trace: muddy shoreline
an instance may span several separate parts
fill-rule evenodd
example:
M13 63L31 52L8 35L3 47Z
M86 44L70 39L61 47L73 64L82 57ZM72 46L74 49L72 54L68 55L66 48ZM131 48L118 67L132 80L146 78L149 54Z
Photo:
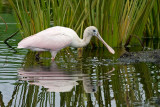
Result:
M131 63L146 62L154 63L159 64L160 64L160 49L157 50L149 51L132 52L127 52L120 56L120 58L118 58L118 62L125 63L123 64Z

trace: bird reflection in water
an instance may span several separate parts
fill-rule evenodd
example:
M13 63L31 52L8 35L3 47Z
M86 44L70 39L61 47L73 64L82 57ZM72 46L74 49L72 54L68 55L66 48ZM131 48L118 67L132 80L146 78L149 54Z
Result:
M73 72L69 71L69 72L62 69L58 68L55 62L50 62L52 63L50 67L48 68L40 67L40 66L28 68L23 69L19 70L19 74L20 80L27 81L28 81L29 84L31 84L39 86L44 86L42 87L47 88L47 91L52 92L68 92L72 90L76 85L80 85L78 83L78 81L83 81L83 83L84 89L86 93L96 92L97 89L95 88L97 87L96 84L92 84L91 80L90 79L89 75L83 73L79 71L75 72L75 71Z

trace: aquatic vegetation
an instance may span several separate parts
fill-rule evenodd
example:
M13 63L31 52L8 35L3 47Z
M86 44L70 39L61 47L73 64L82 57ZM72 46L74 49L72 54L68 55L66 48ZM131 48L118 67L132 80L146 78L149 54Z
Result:
M33 0L18 0L14 1L12 0L8 0L14 9L16 15L19 28L22 28L21 32L23 37L29 36L49 27L54 26L64 26L69 27L77 31L78 34L82 39L83 31L88 26L92 25L96 26L99 30L102 36L107 43L112 46L123 46L126 42L130 35L136 35L140 38L145 37L155 37L154 35L158 36L159 32L159 4L160 4L158 0L142 0L144 1L136 0L122 0L118 3L117 0ZM90 46L104 46L95 39L94 39ZM138 40L132 40L132 43L136 43Z
M5 24L5 30L2 30L1 28L0 32L6 31L4 32L6 32L8 28L8 26L4 19L0 16L0 20L3 21L1 22Z
M159 73L160 75L159 64L151 63L139 63L117 64L117 58L125 51L124 49L116 48L116 53L114 57L109 54L106 54L108 51L102 48L92 49L83 49L83 51L77 51L73 48L66 49L61 51L57 57L58 58L55 64L51 62L49 57L50 53L46 52L40 56L41 58L38 62L35 58L36 52L28 52L28 54L26 50L19 50L15 53L2 42L8 36L17 30L15 26L9 24L8 29L5 35L1 35L0 44L0 67L1 65L0 74L0 106L5 107L16 106L31 106L35 107L44 106L57 106L105 106L149 106L159 106L159 91L160 87L159 82L160 80ZM118 43L119 37L121 36L117 36L117 40L113 36L120 34L119 27L116 28L118 21L120 24L120 15L117 13L115 22L114 19L113 14L119 10L111 11L115 9L110 10L112 4L109 4L110 8L105 5L102 5L109 9L111 15L107 16L109 13L103 15L106 15L103 20L108 22L99 21L103 24L97 24L95 17L98 21L98 17L96 17L96 7L93 11L90 6L90 10L94 12L88 13L89 6L85 8L86 16L83 22L79 17L84 18L80 11L78 15L73 13L67 16L68 10L62 15L68 18L63 21L52 22L55 20L62 20L60 19L53 19L59 16L54 16L52 9L53 2L54 1L50 2L51 7L50 12L51 12L50 16L51 25L50 23L43 25L44 22L38 22L37 16L28 16L25 11L21 10L22 6L18 6L21 13L25 15L20 16L26 20L20 21L23 23L22 26L17 16L18 25L21 30L21 34L24 36L30 36L25 33L27 32L33 34L48 27L55 25L69 26L75 29L78 33L82 35L81 31L87 26L91 24L104 27L101 31L101 35L106 38L106 42L110 40L110 45L113 42ZM144 26L144 31L142 32L145 37L157 37L158 29L159 22L158 15L154 15L159 11L156 10L157 0L153 0L154 4L147 19L148 20L142 20L148 24ZM46 86L35 84L33 83L41 83L42 81L47 85L53 86L52 82L60 81L64 81L73 80L76 85L68 92L55 92L54 90L50 91ZM146 42L145 46L151 47L152 49L159 48L160 45L157 38L154 38L154 40L150 42ZM13 47L17 47L17 42L21 39L19 35L11 39L9 42ZM131 35L136 35L140 37L143 35L139 35L138 28L134 30L130 28L125 29L131 29L133 34L129 34L125 32L127 38ZM132 47L128 49L131 51L138 51L142 48L138 47ZM95 39L91 46L98 46L99 44ZM82 1L75 0L71 3L79 1L79 5L83 4ZM83 0L84 3L94 1L95 0ZM21 71L27 73L31 75L21 75ZM98 6L98 0L96 0L93 6ZM31 14L31 7L30 10L27 6L28 14L32 15ZM78 52L82 52L83 56L78 57ZM74 23L80 23L82 21L83 23L79 26ZM124 37L123 40L120 44L126 43ZM77 8L77 13L79 7L75 7L72 11ZM134 28L138 26L139 22L138 21ZM19 0L13 0L15 4L16 2L21 0ZM1 30L5 30L4 24ZM109 72L114 68L116 69L112 72ZM29 0L25 3L33 2ZM108 34L113 35L109 38ZM40 75L45 72L46 75ZM59 82L58 85L64 85ZM37 22L40 26L35 25ZM100 4L98 8L102 8ZM81 7L81 11L85 9ZM125 1L121 0L122 4ZM130 0L128 0L128 3L131 3ZM33 21L32 17L36 18ZM59 6L60 2L56 4ZM9 22L8 19L4 21ZM24 27L28 28L30 29L24 29ZM99 0L100 3L103 0ZM57 12L57 15L61 16ZM70 19L71 16L74 19ZM108 30L106 32L104 28ZM136 42L132 40L132 43ZM29 18L25 19L26 16ZM44 3L49 3L48 1ZM43 19L44 16L40 18ZM14 5L17 7L17 4ZM37 12L37 9L34 11ZM122 25L125 27L125 24ZM101 29L99 26L99 30ZM37 73L34 75L32 74ZM54 73L51 75L49 74Z
M160 2L159 0L156 0L153 7L150 15L149 16L149 20L148 18L146 30L145 32L147 37L153 37L151 36L155 37L159 37L160 33L160 20L159 22L160 18L160 10L159 6Z

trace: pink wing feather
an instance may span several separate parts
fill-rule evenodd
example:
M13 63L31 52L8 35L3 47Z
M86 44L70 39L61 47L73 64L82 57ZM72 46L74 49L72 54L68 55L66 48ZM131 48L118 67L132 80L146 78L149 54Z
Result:
M20 42L19 43L17 48L29 48L27 49L36 48L46 49L50 50L57 51L68 46L69 46L72 41L72 36L68 35L63 31L66 30L70 30L65 28L57 29L50 28L48 29L47 29L34 35L28 37L24 39ZM59 31L56 31L57 30Z

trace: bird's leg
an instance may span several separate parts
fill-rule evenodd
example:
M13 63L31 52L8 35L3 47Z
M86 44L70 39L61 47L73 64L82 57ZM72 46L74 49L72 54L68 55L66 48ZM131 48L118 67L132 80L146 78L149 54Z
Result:
M51 58L51 59L53 62L55 58Z
M39 56L41 52L38 52L35 56L38 61L40 58L40 56Z
M57 53L57 51L50 51L52 56L51 60L52 58L52 60L53 62Z

